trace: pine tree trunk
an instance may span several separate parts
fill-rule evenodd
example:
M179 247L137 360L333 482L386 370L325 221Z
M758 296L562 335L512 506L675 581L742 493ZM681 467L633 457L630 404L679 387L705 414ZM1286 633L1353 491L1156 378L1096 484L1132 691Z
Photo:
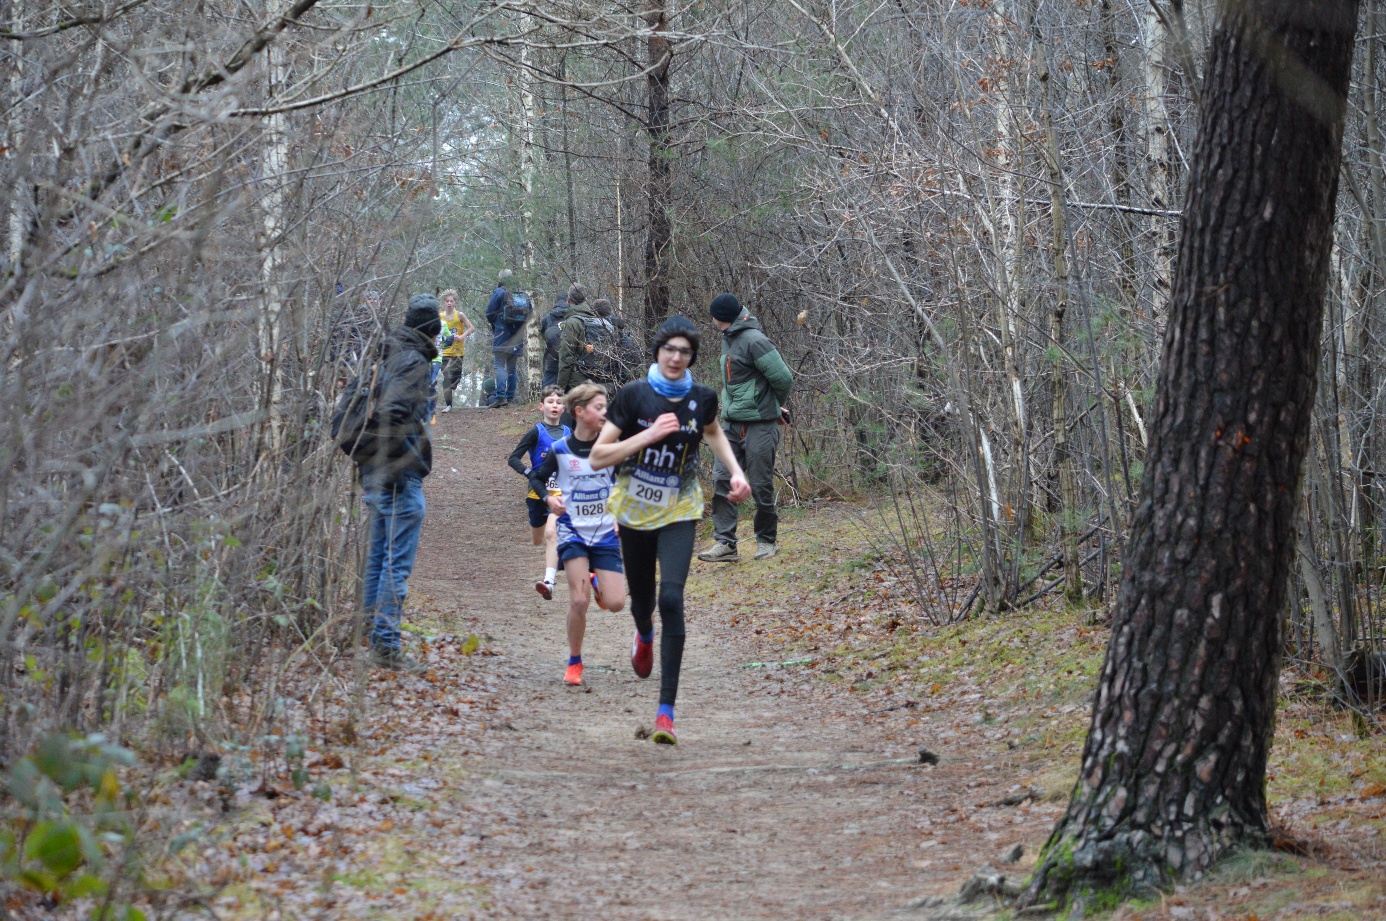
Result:
M1020 904L1068 901L1078 916L1096 891L1132 892L1199 877L1215 861L1239 849L1269 846L1264 774L1273 732L1287 583L1296 543L1295 515L1312 410L1357 3L1353 0L1248 0L1226 4L1211 47L1163 350L1149 455L1079 779L1066 813L1052 834Z

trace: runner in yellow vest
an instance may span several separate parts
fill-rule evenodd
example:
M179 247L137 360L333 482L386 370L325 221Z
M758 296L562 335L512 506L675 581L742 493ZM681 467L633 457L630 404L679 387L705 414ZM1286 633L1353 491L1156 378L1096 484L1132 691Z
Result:
M452 344L442 349L442 412L449 412L453 407L453 395L463 373L463 361L465 354L465 339L475 332L474 326L468 318L457 310L458 294L455 289L446 289L440 297L442 309L441 314L443 322L453 330L454 338Z

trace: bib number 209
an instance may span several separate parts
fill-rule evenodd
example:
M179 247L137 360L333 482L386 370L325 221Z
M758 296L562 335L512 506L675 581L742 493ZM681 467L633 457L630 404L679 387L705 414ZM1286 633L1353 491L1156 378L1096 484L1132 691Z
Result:
M638 501L647 505L666 508L672 506L677 499L679 491L679 478L675 475L649 475L637 468L633 473L630 483L631 495Z

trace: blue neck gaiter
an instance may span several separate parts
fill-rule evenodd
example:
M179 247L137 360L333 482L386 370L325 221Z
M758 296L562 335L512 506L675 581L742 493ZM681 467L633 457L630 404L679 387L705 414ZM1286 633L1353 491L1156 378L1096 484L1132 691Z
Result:
M691 371L686 369L683 377L676 381L670 381L659 370L657 364L652 364L647 374L647 380L650 385L659 395L668 399L679 399L685 397L691 390L693 382Z

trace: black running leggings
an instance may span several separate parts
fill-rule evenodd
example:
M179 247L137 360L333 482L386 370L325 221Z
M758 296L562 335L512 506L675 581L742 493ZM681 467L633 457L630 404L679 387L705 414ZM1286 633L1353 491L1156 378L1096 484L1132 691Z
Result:
M673 523L653 530L639 530L623 525L619 530L622 555L635 623L640 633L648 635L653 628L653 614L657 601L662 627L660 640L661 668L660 703L674 706L685 640L684 589L690 566L695 540L697 522L691 520ZM656 563L658 567L658 593L656 597Z

